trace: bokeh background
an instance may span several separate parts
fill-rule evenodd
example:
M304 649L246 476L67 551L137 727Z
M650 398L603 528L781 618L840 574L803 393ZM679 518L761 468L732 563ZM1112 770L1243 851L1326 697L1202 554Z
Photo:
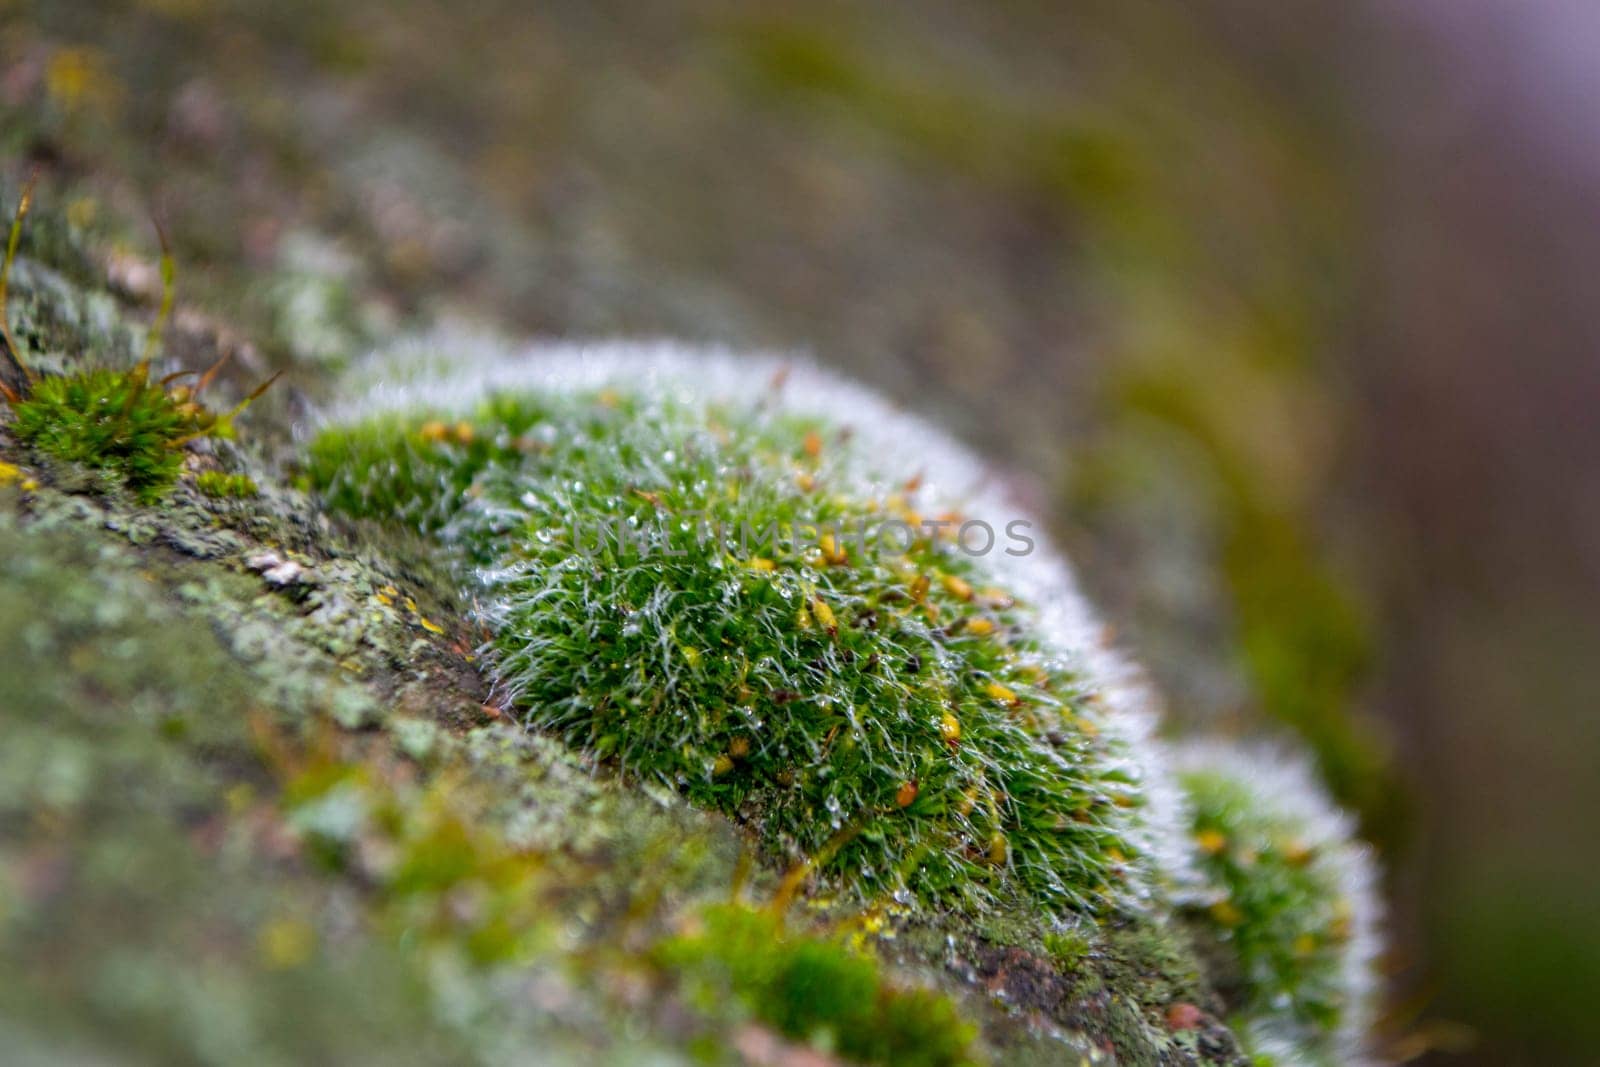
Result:
M1600 1061L1600 213L1600 7L1582 0L1150 0L515 2L511 0L0 0L0 140L9 191L27 162L47 169L46 191L80 227L135 242L107 219L159 211L171 232L187 296L260 338L259 363L333 366L375 338L441 318L464 318L514 334L655 335L813 351L1006 461L1075 555L1085 582L1164 687L1176 723L1299 735L1385 856L1393 898L1391 1053L1432 1063L1583 1064Z

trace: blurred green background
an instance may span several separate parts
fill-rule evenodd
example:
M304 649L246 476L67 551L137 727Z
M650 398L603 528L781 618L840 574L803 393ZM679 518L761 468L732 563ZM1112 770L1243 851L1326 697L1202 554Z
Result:
M187 295L265 339L262 363L337 363L372 338L447 316L484 321L512 334L649 335L809 350L938 419L1015 469L1019 490L1051 516L1095 597L1166 690L1175 722L1300 735L1385 856L1393 898L1391 1053L1430 1062L1575 1065L1600 1060L1600 833L1600 299L1600 19L1580 2L1262 3L1234 0L613 3L409 0L0 0L0 144L8 186L32 162L75 224L125 242L96 204L140 218L154 203L171 229Z

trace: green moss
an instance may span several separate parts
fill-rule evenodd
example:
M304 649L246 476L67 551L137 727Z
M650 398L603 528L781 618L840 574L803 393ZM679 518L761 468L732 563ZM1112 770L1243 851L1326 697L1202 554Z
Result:
M1092 941L1081 932L1069 930L1047 932L1042 940L1045 951L1064 971L1072 971L1081 963L1092 947Z
M1031 608L989 581L979 562L923 535L901 552L851 544L849 532L910 510L907 500L864 498L853 491L847 449L828 425L603 394L491 398L466 423L417 417L328 430L310 446L309 474L336 507L441 531L463 562L482 569L500 681L531 722L644 778L669 783L698 804L747 820L778 857L800 854L867 894L898 893L973 909L1017 895L1049 913L1100 909L1120 899L1135 859L1127 811L1141 803L1137 788L1091 723L1086 692L1030 629ZM770 530L806 532L798 539L768 536Z
M1192 911L1195 924L1204 932L1220 962L1217 977L1236 1014L1242 1036L1272 1063L1272 1046L1295 1047L1314 1062L1334 1062L1362 1037L1365 1002L1372 995L1369 872L1365 856L1350 845L1345 827L1330 814L1322 819L1306 813L1300 787L1281 780L1265 787L1243 768L1224 761L1193 767L1181 777L1192 807L1196 861L1209 893L1209 903Z
M953 1001L930 990L900 988L885 980L877 960L837 940L796 934L786 929L777 915L732 904L704 909L693 932L666 940L652 951L655 962L680 983L691 1002L709 1011L725 1013L730 1002L792 1039L808 1042L854 1062L902 1067L974 1064L976 1028L963 1020Z
M143 372L96 368L75 375L41 378L27 398L14 406L13 434L20 440L58 458L114 473L144 501L154 501L175 481L182 464L184 442L213 430L216 418L201 407L149 380Z
M515 462L517 442L540 421L540 411L519 412L515 405L492 404L479 414L479 422L492 422L496 431L490 436L475 433L471 422L448 426L443 422L396 416L376 419L359 426L324 431L309 444L306 465L310 481L331 507L352 515L388 520L433 534L462 509L475 478L493 462Z
M1215 776L1191 775L1185 780L1195 807L1195 827L1201 846L1203 871L1225 893L1206 912L1236 951L1256 1008L1268 1009L1276 997L1288 996L1298 1011L1319 1028L1336 1024L1342 1001L1333 981L1338 947L1348 939L1348 916L1340 913L1336 887L1309 863L1308 847L1279 821L1263 816L1250 794L1236 783Z
M210 497L220 499L244 499L255 497L259 491L257 484L249 475L214 471L206 471L195 475L195 486L204 494Z
M42 463L44 488L18 496L37 532L5 553L7 561L38 565L38 585L11 598L7 647L25 652L0 682L12 720L4 764L36 775L50 808L5 819L5 835L25 834L25 846L4 857L16 880L0 880L0 922L24 914L25 952L5 946L18 978L5 992L7 1042L21 1018L44 1029L47 1001L71 1040L37 1058L61 1058L92 1032L109 1055L181 1060L344 1061L379 1055L397 1062L468 1062L475 1048L490 1062L533 1049L551 1062L626 1060L615 1035L659 1022L635 1002L626 1013L589 1016L589 997L542 969L463 978L437 960L476 938L485 884L512 842L556 840L586 856L587 870L560 872L561 898L540 898L552 923L588 939L566 962L594 987L596 957L640 941L606 921L661 884L669 896L726 892L740 839L720 820L658 801L659 791L623 788L552 738L511 727L469 734L471 746L495 753L453 773L490 777L500 799L517 798L517 813L488 833L485 814L454 790L393 782L375 770L391 741L419 760L452 749L449 727L478 720L481 693L469 671L443 675L438 652L448 641L473 642L472 630L419 586L443 590L414 569L415 545L362 540L360 551L328 531L316 509L243 457L262 494L243 506L180 487L161 508L134 508L128 495L76 496ZM145 328L104 290L100 257L69 273L90 288L65 302L26 286L12 303L31 368L70 373L91 362L128 366ZM360 736L378 754L279 805L241 733L247 716L266 707L293 720L334 710L349 695L372 707ZM214 255L206 272L242 295L258 267L238 255L228 212L186 211L177 226L203 224ZM585 1032L570 1056L550 1020L512 1026L494 1005L500 993L526 1015L561 1001ZM278 588L241 564L269 545L307 567L307 580ZM116 559L56 558L50 546L101 529L119 532ZM413 729L392 738L373 727L395 705L441 719L441 738ZM950 944L942 933L915 964L947 984L972 979L941 968ZM56 821L60 798L88 797L105 822ZM1137 966L1112 985L1135 998L1161 987ZM81 712L84 731L69 744L19 743L73 724ZM103 592L108 581L159 609L146 618ZM239 327L240 299L195 301ZM256 335L253 342L275 360L299 339ZM192 791L171 766L180 753L206 786ZM1024 1012L1056 1012L1051 1000L1009 997ZM920 1023L919 998L903 997L905 1029ZM71 688L70 702L39 704L43 691ZM1060 1062L1055 1029L1039 1062ZM1007 943L1035 947L1020 921ZM184 347L223 343L185 330ZM147 744L163 761L132 765ZM354 808L361 816L355 832L337 820ZM970 604L937 584L933 599ZM307 869L306 857L322 860L330 874ZM418 471L419 483L456 463ZM713 863L697 834L715 841ZM216 198L186 184L202 205ZM112 632L89 636L115 614ZM369 938L368 918L388 937Z
M145 338L142 357L128 370L112 370L104 351L86 359L85 365L64 373L41 373L23 358L23 350L10 326L9 283L33 193L33 178L23 185L0 271L0 332L3 336L4 370L0 385L13 416L11 432L18 440L60 460L110 472L145 504L159 499L176 480L183 463L185 445L199 437L231 437L233 418L271 385L270 378L231 412L219 415L198 398L225 358L225 353L191 386L169 385L196 372L183 372L152 382L150 376L152 356L159 351L162 331L174 303L175 264L163 234L160 263L161 303ZM58 320L72 287L63 283L64 292L44 293L55 286L38 285L52 319ZM202 482L202 488L239 494L251 480ZM69 328L67 340L82 352L90 339Z

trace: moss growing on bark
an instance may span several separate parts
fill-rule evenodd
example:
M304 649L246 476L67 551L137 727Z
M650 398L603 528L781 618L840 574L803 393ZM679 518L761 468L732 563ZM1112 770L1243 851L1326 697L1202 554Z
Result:
M10 276L35 185L31 177L21 191L0 273L0 335L4 342L4 364L0 366L0 394L13 411L12 433L18 440L58 459L111 472L144 503L154 502L172 485L182 467L185 445L201 437L231 437L233 418L271 385L271 378L229 413L217 413L200 400L200 395L222 361L202 375L183 371L155 382L150 379L152 355L158 350L163 325L172 308L175 268L163 234L161 268L162 300L146 339L143 358L126 370L93 365L64 375L37 375L24 361L9 324L8 299ZM193 386L175 384L189 377L197 377Z
M497 390L461 407L426 406L325 429L310 447L309 475L340 509L431 529L477 579L501 685L530 721L640 777L671 784L699 804L747 819L772 849L842 875L855 890L975 908L1017 895L1053 914L1117 906L1143 891L1135 813L1146 804L1127 746L1103 726L1092 682L1039 628L1031 590L1011 586L983 560L923 525L913 469L897 484L868 479L847 424L764 407L775 397L755 375L742 399L632 391L623 377L607 388Z
M183 443L214 430L216 418L197 404L189 403L137 372L94 369L70 376L41 378L28 397L14 406L15 420L11 429L18 439L59 459L111 471L141 499L148 502L157 498L175 481L183 463Z

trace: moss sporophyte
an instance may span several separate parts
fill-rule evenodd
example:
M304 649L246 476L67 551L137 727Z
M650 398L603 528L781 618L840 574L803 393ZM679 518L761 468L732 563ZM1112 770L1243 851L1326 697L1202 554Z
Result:
M11 434L21 442L61 460L110 471L144 503L156 500L174 483L182 467L186 444L204 436L231 436L233 419L274 382L274 375L230 411L218 413L199 399L220 368L221 361L203 373L185 371L152 381L151 366L173 299L174 264L162 235L162 303L147 337L143 355L133 367L121 371L97 366L66 375L38 376L26 365L10 328L6 308L10 274L33 189L31 178L19 199L0 273L0 331L5 345L5 366L0 369L0 394L12 411Z

